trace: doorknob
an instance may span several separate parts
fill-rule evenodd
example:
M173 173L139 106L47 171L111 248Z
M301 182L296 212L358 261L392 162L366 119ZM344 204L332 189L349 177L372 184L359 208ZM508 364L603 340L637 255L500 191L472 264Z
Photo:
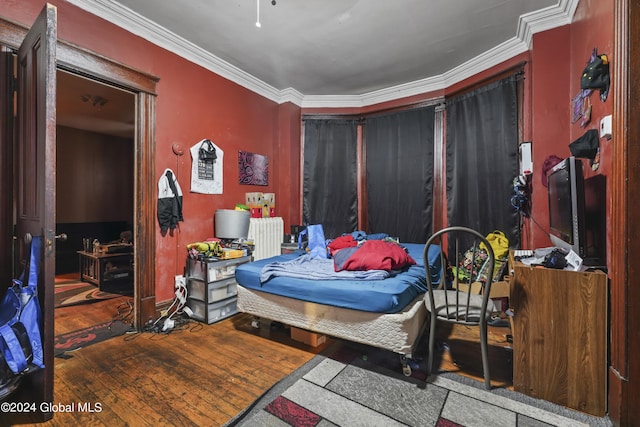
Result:
M28 245L31 243L32 239L32 235L29 232L25 233L25 234L23 239L25 244Z
M62 233L58 235L56 235L54 236L55 240L60 240L58 241L64 242L67 240L67 236L66 233ZM53 246L53 242L51 238L47 238L46 243L48 249L51 250Z

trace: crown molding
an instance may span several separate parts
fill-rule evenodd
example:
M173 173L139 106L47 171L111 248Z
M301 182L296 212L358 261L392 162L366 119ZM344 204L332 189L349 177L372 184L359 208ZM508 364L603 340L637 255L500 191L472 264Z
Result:
M571 23L579 2L579 0L560 0L559 5L549 7L536 12L523 15L519 20L516 37L524 42L528 49L531 47L532 38L533 34L569 24Z
M68 2L152 43L213 72L258 94L275 102L280 102L282 92L235 66L223 60L128 8L112 0L67 0Z
M110 0L66 0L76 6L116 25L152 43L211 71L276 103L290 102L305 108L336 108L363 107L444 89L530 49L533 34L571 23L579 0L560 0L558 5L549 7L520 17L515 37L440 75L398 85L358 95L305 95L293 88L279 90L192 43L182 38L122 5Z
M575 13L579 0L561 0L557 6L553 6L521 16L517 28L517 36L440 75L355 96L319 96L305 95L302 106L306 108L332 107L336 108L349 107L363 107L428 92L442 90L514 57L530 49L533 34L561 26L570 24Z
M298 91L293 88L287 88L279 92L277 102L280 103L290 102L299 106L303 104L304 99L304 95Z
M446 87L444 83L443 76L435 76L374 91L361 95L305 95L301 106L304 108L323 108L337 107L341 108L356 107L363 107L407 97L440 90Z

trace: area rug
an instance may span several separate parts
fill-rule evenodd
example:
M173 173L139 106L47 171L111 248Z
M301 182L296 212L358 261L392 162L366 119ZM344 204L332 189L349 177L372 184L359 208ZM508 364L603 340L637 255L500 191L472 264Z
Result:
M93 326L70 332L65 334L59 335L54 338L54 355L57 357L64 357L65 354L109 339L114 337L121 336L133 328L129 325L119 320L115 320L98 324Z
M469 427L493 425L500 426L613 426L608 418L598 418L501 388L485 390L482 383L456 374L446 373L434 376L425 381L426 374L419 361L415 363L410 377L403 377L398 355L382 350L339 341L275 385L251 405L227 423L226 427L237 426L290 425L295 427L330 426L407 426Z
M66 281L56 281L55 286L55 308L95 302L101 300L105 300L122 296L119 294L110 293L101 291L98 287L89 283L76 280L68 280Z

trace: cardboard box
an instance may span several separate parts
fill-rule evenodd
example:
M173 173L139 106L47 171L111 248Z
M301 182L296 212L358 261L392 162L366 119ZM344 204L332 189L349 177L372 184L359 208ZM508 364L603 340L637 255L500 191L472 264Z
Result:
M508 308L509 302L509 298L510 290L508 281L500 281L492 283L490 293L490 297L494 303L498 312L505 312Z
M264 193L262 198L263 204L263 217L275 217L275 193Z
M490 293L490 297L493 301L498 311L506 311L508 307L509 292L509 282L507 281L492 282ZM475 282L470 285L466 283L458 283L458 289L466 293L471 285L471 293L477 294L481 294L483 289L482 284L478 282Z
M295 340L311 346L316 347L326 342L326 335L316 333L302 329L290 327L291 338Z
M223 248L222 253L220 257L222 259L232 259L239 258L244 256L248 256L246 252L242 250L236 249Z
M476 294L481 294L483 288L481 283L479 282L475 282L470 285L470 284L461 282L457 282L457 289L463 292L468 292L470 286L471 286L471 293ZM453 283L454 287L456 286L455 282Z
M263 207L264 203L263 198L263 192L249 192L245 194L245 203L249 209L251 218L263 218Z
M499 281L491 283L490 298L509 298L509 285L508 281ZM458 289L461 291L467 292L471 285L471 293L480 294L482 293L483 285L479 282L475 282L470 285L467 283L458 282Z
M510 290L508 281L499 281L491 284L490 296L492 299L503 298L509 298L509 294Z

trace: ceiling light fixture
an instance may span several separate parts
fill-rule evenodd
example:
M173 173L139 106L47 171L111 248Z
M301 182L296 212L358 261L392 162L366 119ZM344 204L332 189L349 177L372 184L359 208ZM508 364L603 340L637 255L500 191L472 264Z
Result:
M256 0L257 6L257 14L256 27L260 28L261 27L260 18L260 13L259 0Z
M256 22L255 24L257 28L259 28L261 27L260 16L260 8L259 4L260 0L256 0L257 6L257 17ZM276 4L276 0L272 0L271 3L274 7Z
M94 107L103 107L108 101L107 99L102 97L103 96L95 95L85 94L80 97L83 102L91 104Z

